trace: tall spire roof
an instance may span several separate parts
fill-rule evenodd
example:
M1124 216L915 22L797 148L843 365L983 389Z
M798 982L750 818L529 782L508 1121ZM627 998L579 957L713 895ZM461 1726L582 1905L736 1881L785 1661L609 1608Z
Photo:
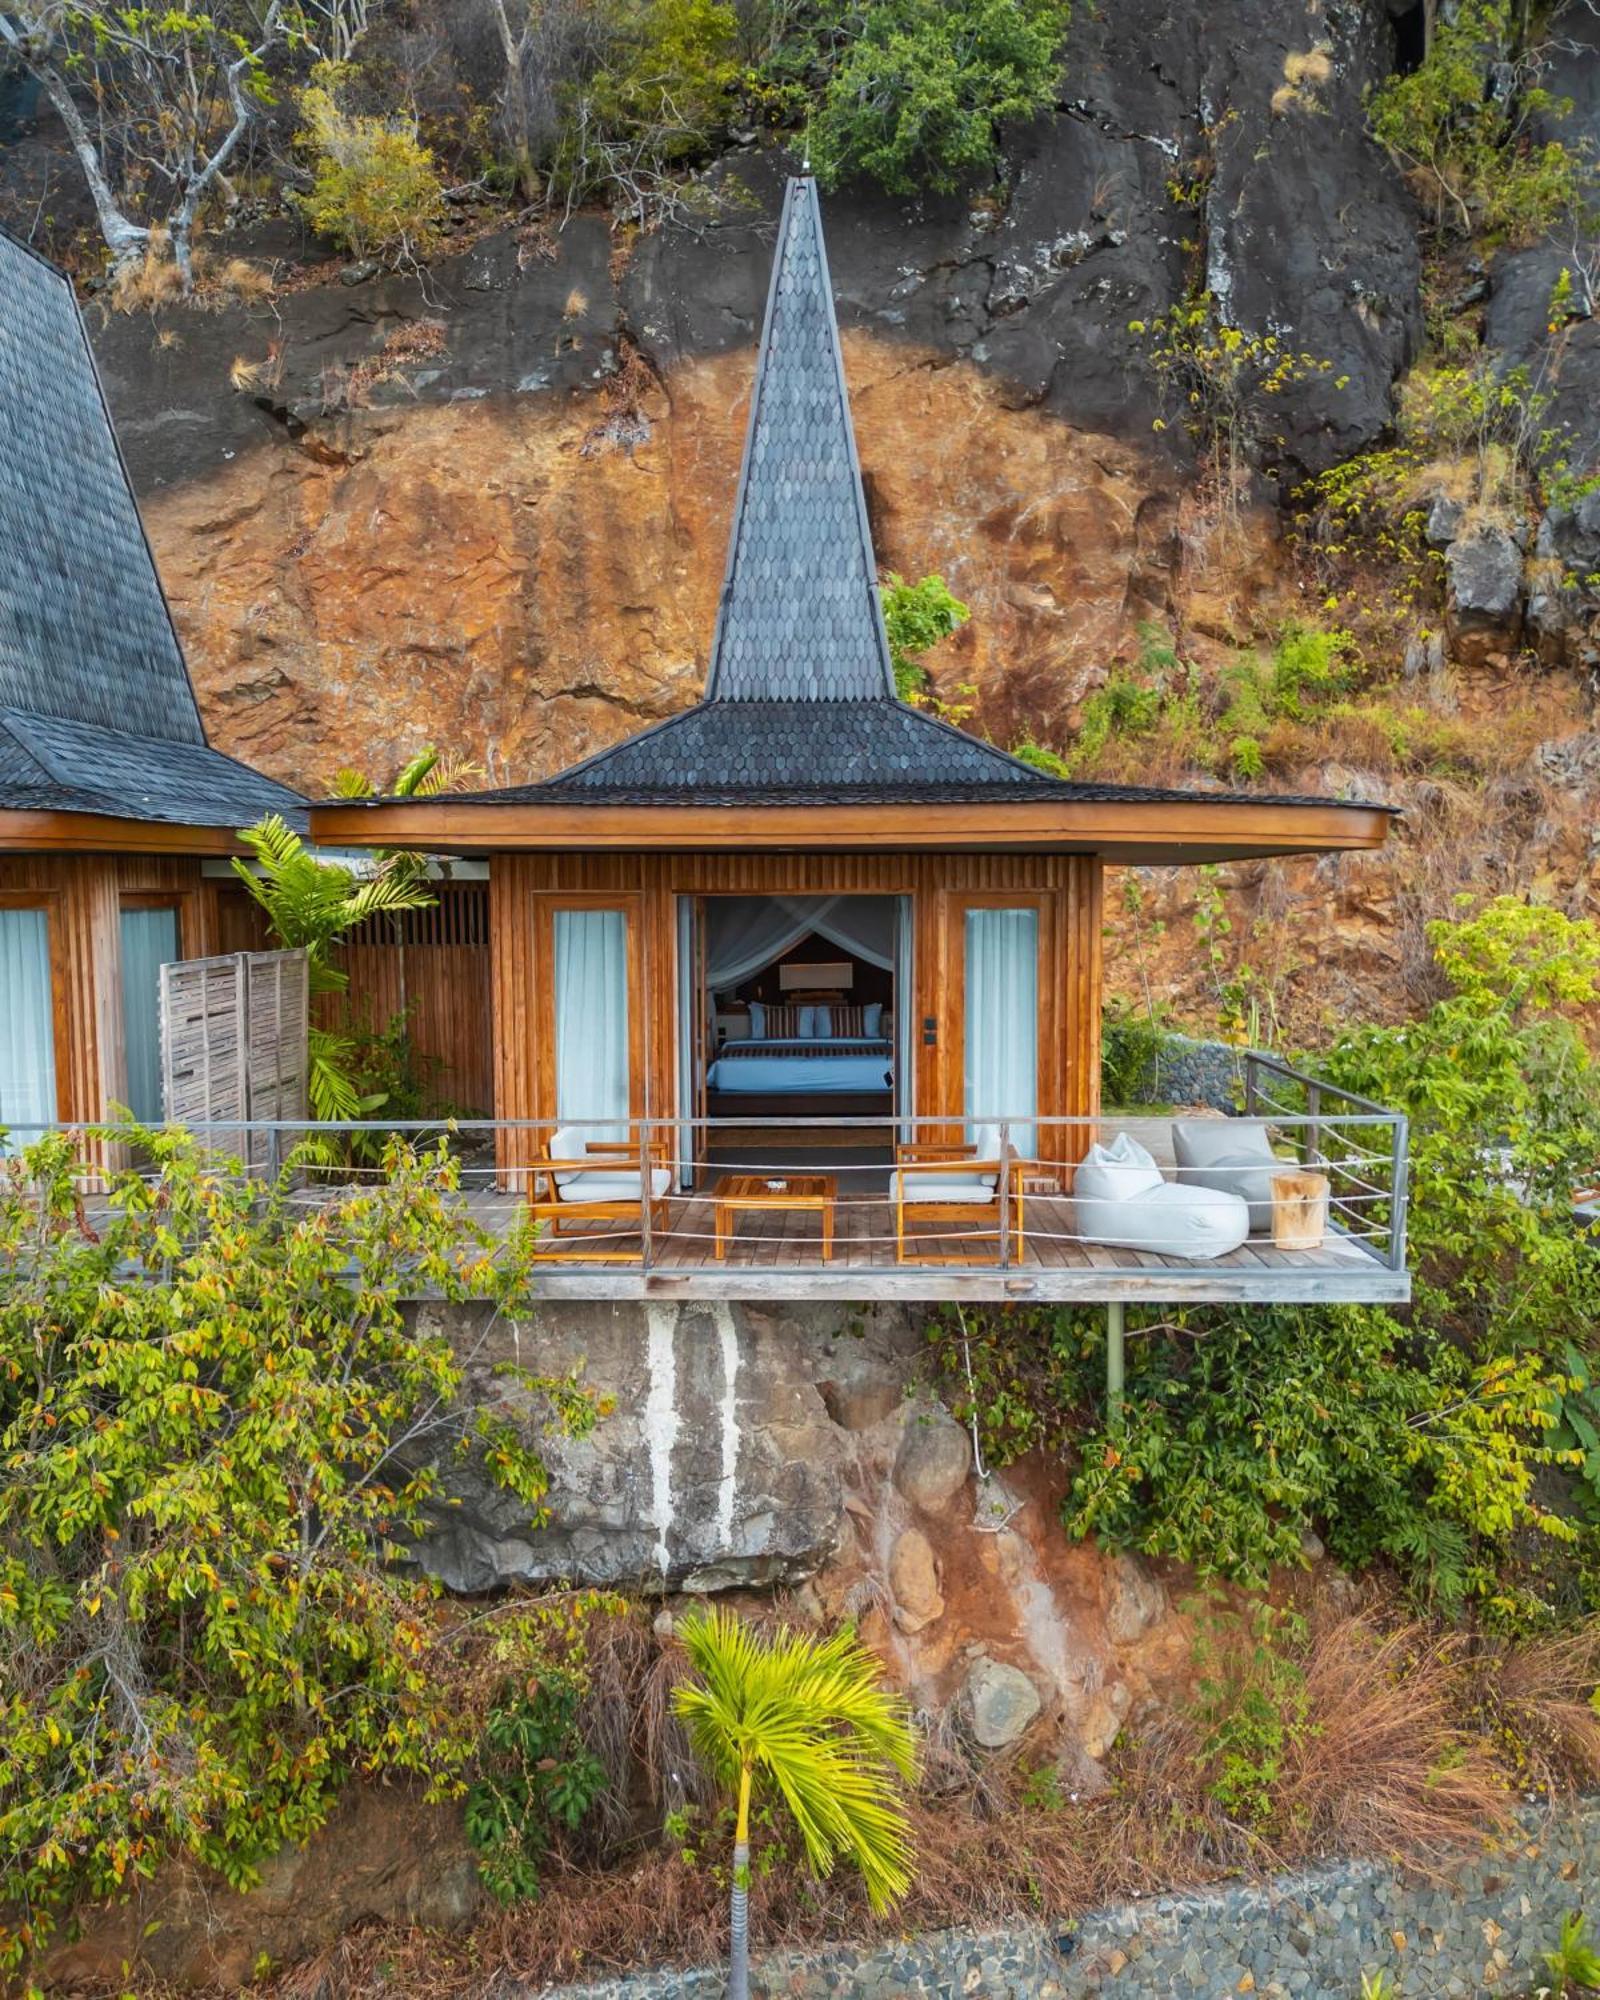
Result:
M848 400L815 181L809 174L789 180L782 209L706 693L707 700L892 701L895 691Z

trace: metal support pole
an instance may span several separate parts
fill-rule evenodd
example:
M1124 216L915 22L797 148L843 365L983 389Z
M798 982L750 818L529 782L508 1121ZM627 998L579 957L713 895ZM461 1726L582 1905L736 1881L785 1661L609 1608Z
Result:
M1123 1409L1125 1380L1125 1303L1119 1300L1108 1302L1106 1308L1107 1334L1106 1377L1108 1425L1114 1426L1120 1423Z

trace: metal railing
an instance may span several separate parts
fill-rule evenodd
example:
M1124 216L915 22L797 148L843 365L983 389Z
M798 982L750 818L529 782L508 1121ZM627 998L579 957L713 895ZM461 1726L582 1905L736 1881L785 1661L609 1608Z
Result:
M864 1268L927 1261L993 1272L1080 1265L1107 1273L1185 1263L1179 1248L1142 1252L1108 1243L1103 1201L1086 1227L1072 1195L1073 1168L1090 1146L1126 1130L1155 1154L1164 1179L1181 1183L1206 1171L1175 1166L1164 1132L1170 1119L1109 1111L1094 1117L819 1116L562 1121L453 1118L351 1121L221 1121L187 1128L214 1154L216 1171L247 1174L238 1158L262 1160L253 1177L282 1185L287 1202L313 1206L382 1176L382 1141L447 1147L462 1199L478 1219L499 1230L533 1225L539 1256L713 1276L733 1262L820 1271L843 1259ZM1405 1266L1407 1124L1404 1117L1266 1056L1245 1061L1244 1116L1262 1125L1285 1171L1313 1170L1329 1180L1328 1232L1321 1251L1273 1250L1270 1237L1256 1235L1244 1246L1279 1269L1353 1257L1399 1273ZM588 1134L581 1158L550 1160L550 1141L556 1131ZM104 1126L69 1128L120 1147L136 1158L125 1134ZM961 1134L976 1127L997 1135L980 1160ZM12 1128L12 1150L47 1128Z

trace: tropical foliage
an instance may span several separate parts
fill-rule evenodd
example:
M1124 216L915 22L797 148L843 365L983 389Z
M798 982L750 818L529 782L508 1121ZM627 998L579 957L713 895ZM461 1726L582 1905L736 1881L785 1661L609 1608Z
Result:
M932 1333L963 1417L975 1418L994 1462L1037 1447L1065 1453L1071 1465L1067 1529L1195 1564L1200 1571L1259 1586L1273 1564L1295 1562L1308 1529L1349 1565L1390 1564L1423 1599L1452 1608L1472 1597L1495 1619L1544 1617L1590 1592L1589 1524L1600 1519L1600 1410L1593 1401L1600 1308L1600 1257L1572 1214L1573 1196L1600 1160L1600 1073L1573 1019L1600 994L1600 926L1504 898L1430 930L1447 997L1403 1027L1351 1029L1328 1049L1320 1065L1335 1082L1405 1111L1411 1119L1411 1308L1394 1313L1374 1308L1130 1313L1127 1396L1120 1423L1103 1417L1103 1331L1094 1318L1067 1310L939 1320Z
M952 594L941 575L929 574L913 584L891 571L879 589L897 692L902 700L914 698L928 683L925 655L956 631L970 616L969 607Z
M874 0L851 19L810 127L809 146L818 172L829 184L863 174L894 194L912 194L923 188L949 192L996 167L1001 132L1007 124L1037 115L1053 100L1059 75L1061 46L1071 13L1068 0Z
M264 912L280 947L306 950L312 999L346 992L349 976L333 960L334 947L354 928L371 919L432 905L419 856L389 855L376 860L365 875L345 864L318 858L281 818L272 814L240 835L255 861L234 860L235 873ZM364 1090L355 1066L356 1044L348 1030L318 1022L311 1028L309 1090L312 1113L318 1121L364 1120L383 1107L384 1093Z
M351 113L339 101L337 72L324 71L301 95L301 147L312 159L313 185L300 204L312 227L359 258L377 257L392 264L424 263L436 248L444 210L443 186L432 154L419 138L415 117Z
M547 1472L523 1432L461 1399L465 1357L406 1312L407 1295L485 1301L485 1326L526 1294L528 1245L496 1246L463 1221L451 1160L391 1146L381 1181L309 1210L209 1161L182 1135L154 1130L138 1135L146 1170L113 1177L105 1220L86 1225L69 1142L57 1136L0 1166L0 1912L0 1967L16 1967L40 1944L65 1899L127 1892L171 1855L188 1855L244 1885L283 1842L305 1840L353 1777L410 1774L436 1796L460 1793L475 1771L480 1729L461 1676L468 1635L436 1610L434 1586L398 1560L424 1525L447 1465L463 1455L539 1522ZM597 1410L578 1383L501 1371L536 1423L582 1433Z
M773 1793L799 1832L811 1870L825 1877L842 1858L859 1869L873 1909L884 1911L910 1886L912 1858L905 1813L896 1781L910 1781L916 1767L913 1740L906 1706L882 1685L877 1661L845 1630L824 1639L783 1631L764 1633L721 1608L686 1621L680 1634L694 1677L676 1690L675 1706L706 1769L737 1800L732 1894L733 1996L748 1994L747 1911L751 1809L757 1794Z

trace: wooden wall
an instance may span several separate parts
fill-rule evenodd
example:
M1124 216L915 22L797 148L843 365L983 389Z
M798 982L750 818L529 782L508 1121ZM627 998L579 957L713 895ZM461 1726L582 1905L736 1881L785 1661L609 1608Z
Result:
M217 950L217 884L203 877L198 857L30 853L0 855L0 907L41 907L48 911L53 959L58 1113L63 1120L97 1121L126 1096L119 915L124 899L173 904L178 909L180 950L184 956L202 956Z
M1099 1109L1102 871L1098 856L1001 854L528 853L496 855L490 867L495 1111L502 1118L555 1116L548 915L551 899L638 899L637 990L642 997L641 1114L662 1119L678 1116L676 897L688 894L910 894L913 898L917 1115L959 1117L962 1106L959 942L963 911L972 901L1038 901L1041 926L1039 1112L1054 1116L1093 1116ZM537 1156L537 1136L502 1149L503 1164L526 1164ZM935 1046L923 1046L921 1022L927 1016L939 1023ZM1065 1134L1054 1142L1068 1158Z

